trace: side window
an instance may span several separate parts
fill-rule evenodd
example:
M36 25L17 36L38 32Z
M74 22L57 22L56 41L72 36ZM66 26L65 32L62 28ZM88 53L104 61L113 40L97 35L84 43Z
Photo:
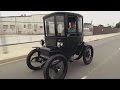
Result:
M82 24L82 18L78 18L78 32L82 32L82 27L83 29Z
M77 25L76 21L76 17L74 16L69 16L68 19L68 33L75 33L77 28L76 27L76 23Z
M52 17L50 17L45 20L45 24L46 36L55 36L55 28L54 24L55 26L54 17L53 15Z
M56 16L56 22L57 26L58 36L64 36L65 35L64 30L64 16Z

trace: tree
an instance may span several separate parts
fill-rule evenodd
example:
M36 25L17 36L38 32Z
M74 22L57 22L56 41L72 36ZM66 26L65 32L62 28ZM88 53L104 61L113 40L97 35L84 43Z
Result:
M120 28L120 22L116 24L116 28Z

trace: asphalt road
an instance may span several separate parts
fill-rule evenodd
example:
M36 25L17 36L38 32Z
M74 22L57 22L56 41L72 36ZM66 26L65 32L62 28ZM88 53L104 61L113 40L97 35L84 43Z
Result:
M65 79L120 79L120 36L116 36L108 38L105 39L92 42L88 43L91 44L94 48L94 57L92 63L88 65L84 65L82 58L78 61L71 63L69 63L69 66L67 74ZM26 65L25 58L21 58L21 60L18 60L10 63L2 64L0 66L0 79L43 79L43 70L35 71L30 70Z

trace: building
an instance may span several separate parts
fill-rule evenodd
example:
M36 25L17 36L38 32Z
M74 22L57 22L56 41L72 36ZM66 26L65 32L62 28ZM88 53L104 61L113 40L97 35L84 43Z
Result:
M84 29L84 35L93 35L93 25L90 23L84 23L84 27L83 25Z
M107 27L102 26L104 25L100 25L98 26L94 26L93 29L93 35L105 34L116 33L120 32L120 29L118 28L114 28L109 26Z
M32 15L28 16L24 15L18 16L14 16L0 17L0 34L42 34L44 33L43 22L43 18L44 14L35 14L37 15Z
M27 16L27 15L16 16L12 16L0 17L0 34L23 34L21 35L25 34L32 35L38 34L39 35L44 33L43 20L43 16L46 14L34 14L36 15L31 15ZM90 23L84 23L84 35L93 35L93 25Z

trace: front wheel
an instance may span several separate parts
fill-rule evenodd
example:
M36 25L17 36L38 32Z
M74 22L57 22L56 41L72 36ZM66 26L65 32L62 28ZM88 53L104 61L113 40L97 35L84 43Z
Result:
M93 51L93 47L91 45L87 45L85 48L83 55L83 60L84 64L88 65L89 64L92 62L94 52Z
M27 65L31 70L35 70L35 71L39 70L44 66L45 62L46 61L42 58L40 56L37 50L35 49L31 51L28 55L26 61Z
M56 54L58 55L51 56L49 60L47 61L45 65L44 72L43 71L44 75L44 78L47 79L64 79L66 75L68 67L68 65L66 57L60 54Z

